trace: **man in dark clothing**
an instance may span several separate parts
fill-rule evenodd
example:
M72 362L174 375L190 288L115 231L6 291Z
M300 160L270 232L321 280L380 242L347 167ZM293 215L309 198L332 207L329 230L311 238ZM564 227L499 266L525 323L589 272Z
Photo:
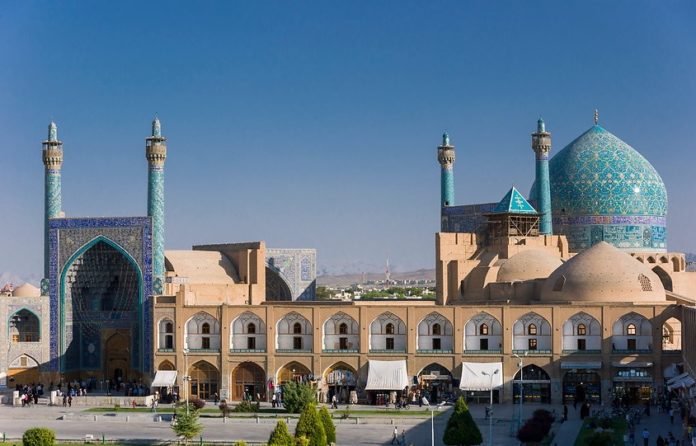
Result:
M568 417L568 406L564 404L563 409L563 420L564 422L567 421Z

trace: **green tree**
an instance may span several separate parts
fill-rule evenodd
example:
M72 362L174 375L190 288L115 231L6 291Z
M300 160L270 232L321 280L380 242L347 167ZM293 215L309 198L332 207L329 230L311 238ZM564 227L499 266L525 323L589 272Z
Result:
M326 286L317 286L315 293L315 297L320 300L324 300L329 298L331 297L331 293Z
M37 427L35 428L31 428L24 432L22 439L23 446L53 446L55 442L55 434L53 430L46 428L41 428Z
M474 421L465 402L463 397L459 397L455 405L455 409L448 421L444 434L443 441L446 445L469 446L481 444L483 440L480 430Z
M283 390L283 404L286 410L290 413L299 413L303 411L308 404L316 402L315 391L311 385L298 383L293 381L284 385Z
M294 442L286 424L283 420L279 420L275 428L272 432L269 438L268 442L268 446L293 446Z
M202 433L203 427L199 420L199 413L197 409L192 409L187 415L185 409L177 411L175 422L171 425L174 432L178 437L182 437L185 439L186 443L194 437Z
M326 406L322 406L319 412L320 419L323 425L325 431L327 444L336 443L336 430L331 415Z
M294 442L294 446L309 446L310 443L308 438L304 436L303 436L296 438Z
M299 438L305 436L309 441L308 446L327 446L326 434L322 423L319 417L318 412L314 403L310 403L305 407L300 416L296 429L295 436Z

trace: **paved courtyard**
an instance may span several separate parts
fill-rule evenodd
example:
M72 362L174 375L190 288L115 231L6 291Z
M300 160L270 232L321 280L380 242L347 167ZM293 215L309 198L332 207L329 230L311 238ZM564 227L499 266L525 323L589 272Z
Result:
M27 428L37 426L47 427L55 430L59 439L82 440L88 433L99 439L103 436L109 440L176 440L168 422L156 422L154 414L121 412L114 414L87 412L77 409L40 405L28 408L0 406L0 432L4 432L8 439L19 439ZM389 417L389 412L385 411L385 416L360 418L360 424L336 420L338 445L390 445L393 426L406 430L406 444L428 446L431 441L431 426L430 419L411 417ZM277 419L261 417L257 422L255 418L247 419L232 418L225 423L219 418L201 418L204 427L203 440L232 442L241 439L252 442L262 442L266 441ZM512 436L511 420L516 423L519 407L508 404L496 405L493 420L493 444L497 446L516 446L520 443ZM670 430L676 435L681 435L681 429L676 421L674 425L670 425L668 415L653 413L652 417L644 417L638 428L638 434L646 425L651 433L651 446L655 443L658 434L666 435ZM556 433L555 442L559 445L572 445L581 425L579 414L570 406L569 421L565 423L556 423L553 428ZM484 444L488 444L489 423L485 416L485 405L471 405L470 410L484 437ZM452 408L448 407L442 415L435 417L435 445L441 446L444 429ZM526 404L523 409L526 418L537 408L553 409L560 416L563 407L559 405ZM290 429L294 431L295 421L290 419ZM375 409L366 405L355 409Z

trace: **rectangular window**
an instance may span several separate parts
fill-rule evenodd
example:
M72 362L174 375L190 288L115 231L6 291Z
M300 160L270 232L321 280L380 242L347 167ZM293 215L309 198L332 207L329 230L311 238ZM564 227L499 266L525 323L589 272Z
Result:
M432 341L432 349L435 350L441 350L441 339L439 338L434 338Z
M386 349L389 350L394 350L394 339L395 338L389 337L387 338L386 339Z
M488 344L488 339L486 338L482 339L480 339L480 350L487 350L489 349Z
M293 338L293 349L298 350L302 350L302 337L297 336Z
M627 349L630 350L637 350L637 344L636 339L628 339L627 342Z
M256 341L255 337L248 337L247 340L247 349L252 350L256 349Z
M347 350L348 348L348 342L346 337L343 337L339 338L339 349L342 350Z
M173 336L169 335L166 335L165 338L165 348L168 349L173 349Z
M538 346L536 338L530 338L528 341L528 350L537 350L537 346Z
M584 339L578 339L577 342L577 350L582 351L586 350L586 340Z
M210 349L210 338L208 337L202 337L202 349Z

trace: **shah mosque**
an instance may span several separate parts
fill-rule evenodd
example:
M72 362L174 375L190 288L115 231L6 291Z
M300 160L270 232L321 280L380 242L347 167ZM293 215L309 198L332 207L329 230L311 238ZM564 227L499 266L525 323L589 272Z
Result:
M657 171L638 151L599 125L597 113L593 125L551 158L552 138L541 118L531 136L536 178L528 197L515 188L499 191L500 201L456 206L454 195L455 148L446 133L437 149L441 178L441 229L435 235L437 300L337 302L315 300L316 252L312 249L268 249L263 241L193 246L191 250L165 250L164 176L167 147L158 118L145 142L148 179L147 216L94 218L65 217L61 193L63 147L53 122L42 150L45 182L44 278L39 289L29 284L3 291L0 304L0 388L12 389L19 383L88 380L97 392L106 383L140 382L161 392L210 398L215 394L234 401L249 397L267 400L290 379L314 383L321 398L382 404L403 390L427 392L435 401L460 390L471 400L486 399L492 386L496 401L562 402L575 401L608 402L619 395L637 402L668 391L691 387L696 355L682 339L692 336L696 322L696 273L687 272L685 255L667 250L667 191Z

